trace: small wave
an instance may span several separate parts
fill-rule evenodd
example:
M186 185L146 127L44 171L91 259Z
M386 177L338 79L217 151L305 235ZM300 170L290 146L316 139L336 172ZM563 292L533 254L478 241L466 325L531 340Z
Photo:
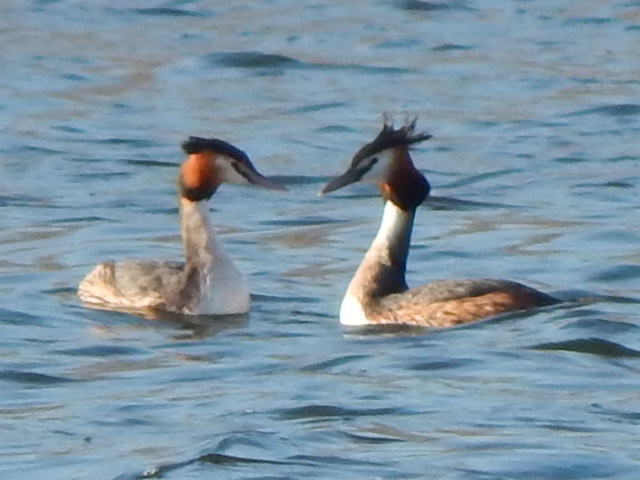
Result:
M238 68L303 68L305 63L283 55L258 52L218 52L216 53L211 53L205 56L205 60L210 63L220 66Z
M331 456L311 455L295 455L290 458L298 463L308 463L325 466L328 465L343 465L366 466L379 466L386 465L386 463L359 460L355 460L350 458L345 458L332 455Z
M328 102L330 103L312 104L307 105L300 107L295 108L282 112L285 114L299 114L315 112L319 111L323 111L335 108L342 108L348 106L347 102Z
M463 2L458 1L446 2L437 2L421 0L405 0L398 2L399 8L410 11L434 12L439 11L457 10L470 11L475 10Z
M8 309L0 308L0 323L16 325L40 325L44 322L42 318L32 314Z
M120 145L127 146L144 149L152 148L160 146L158 143L151 141L142 139L126 138L111 137L111 138L96 139L82 140L76 140L77 143L93 144L102 145Z
M640 279L640 266L632 264L624 264L610 267L592 276L589 280L598 281L604 281L608 282L625 281L633 279Z
M482 210L500 208L515 208L515 206L493 202L484 202L458 199L453 197L435 196L430 195L423 205L427 205L430 210L457 211L466 211L480 209Z
M569 156L563 156L561 157L557 157L553 159L553 161L558 163L567 164L580 163L588 161L588 159L584 158Z
M127 355L127 356L144 354L142 350L136 348L130 347L110 345L96 345L92 346L59 350L55 352L63 355L85 357L107 357Z
M461 179L452 182L446 185L447 188L467 186L475 184L487 180L503 177L523 172L521 169L503 169L465 177Z
M85 130L78 127L66 125L55 125L50 128L53 130L58 131L66 133L79 133L83 134L86 133Z
M295 227L309 227L344 223L344 220L339 220L332 218L316 215L308 215L308 216L283 220L273 220L268 222L269 225L276 227L276 226ZM317 179L321 177L306 177L310 182L319 183Z
M405 39L393 40L388 40L380 42L375 45L376 48L387 49L404 49L410 47L420 46L422 42L418 39L414 38L403 38Z
M370 445L375 445L391 443L403 442L404 440L399 438L387 437L365 435L349 433L345 433L345 436L354 443Z
M616 163L619 162L626 162L633 161L633 162L637 161L640 157L636 155L621 155L612 157L604 159L608 162ZM625 187L633 188L633 184L626 182L606 182L602 185L609 186L618 186L615 184L621 183Z
M623 116L634 116L640 114L640 105L634 104L612 104L608 105L605 105L598 107L569 113L564 116L571 117L589 115L603 115L616 117Z
M251 458L245 457L241 457L217 453L208 453L199 457L196 461L200 462L218 465L256 464L286 465L289 463L287 462L278 461L272 460Z
M632 411L624 411L603 406L599 404L593 404L591 409L594 413L605 416L610 417L618 421L622 421L626 423L640 424L640 412Z
M195 458L183 461L163 465L151 468L140 473L118 475L114 480L138 480L162 478L169 473L198 463L202 463L220 466L235 466L249 464L278 465L292 465L295 463L291 462L235 456L218 453L206 453Z
M35 197L26 195L17 194L13 195L0 195L0 207L14 206L17 207L34 206L43 203L42 199Z
M321 300L315 297L304 296L296 295L289 296L283 295L268 295L264 294L252 293L251 296L252 301L259 303L282 304L289 304L292 302L298 302L303 303L316 304L321 302Z
M379 416L390 415L400 413L398 409L394 408L362 409L340 407L332 405L314 405L316 404L290 408L276 411L282 420L297 420L342 417Z
M95 216L84 216L82 217L69 217L54 219L49 220L49 224L57 225L60 224L64 225L80 223L93 223L98 222L109 221L109 219L105 217Z
M100 174L100 180L102 181L117 178L128 178L132 176L132 172L112 172L108 173L104 172ZM78 180L90 179L94 179L96 176L95 172L89 172L85 173L79 173L74 176Z
M34 154L57 155L62 155L66 152L59 150L43 147L32 145L24 145L17 148L9 150L0 150L1 151L7 153L14 153L18 154L22 153L29 154Z
M165 7L152 7L148 8L131 8L123 11L139 15L155 17L187 17L206 18L213 14L209 12L197 11ZM111 9L113 12L121 14L123 10Z
M566 351L580 353L586 353L605 357L620 358L630 357L633 358L640 357L640 351L629 348L614 342L598 338L593 337L589 338L576 339L558 342L552 342L539 344L531 347L536 350L557 351Z
M565 25L572 25L576 24L583 25L599 25L613 23L619 20L609 17L575 17L577 18L572 18L565 21Z
M154 160L143 159L139 160L126 159L120 161L126 165L139 166L146 166L155 167L168 168L175 169L178 165L174 162L166 162Z
M314 69L318 70L359 71L372 74L379 73L408 73L412 70L396 67L385 67L361 65L343 64L331 64L308 62L301 61L284 55L251 51L239 51L237 52L216 52L205 55L204 58L205 62L212 65L232 68L255 69L262 71L267 70L281 71L280 70Z
M469 365L476 365L478 361L467 359L452 359L446 360L424 362L413 365L409 367L410 370L425 371L446 370L465 367Z
M10 370L0 371L0 380L5 380L26 385L34 386L49 386L73 382L77 381L70 378L39 373L30 371Z
M448 44L441 44L434 47L431 50L435 52L458 51L462 51L471 50L473 47L466 45L455 44L451 44L447 43Z
M352 362L357 361L364 359L369 358L369 355L348 355L336 358L328 360L307 365L299 369L304 372L322 372L330 370L335 367L344 365Z
M342 133L353 132L353 129L346 127L342 125L329 125L315 129L319 133Z
M624 335L636 331L640 328L637 324L618 321L608 320L600 318L592 318L599 313L597 312L591 312L590 316L585 316L562 327L563 330L578 330L591 333L596 332L601 335ZM578 309L577 315L584 315L583 311Z

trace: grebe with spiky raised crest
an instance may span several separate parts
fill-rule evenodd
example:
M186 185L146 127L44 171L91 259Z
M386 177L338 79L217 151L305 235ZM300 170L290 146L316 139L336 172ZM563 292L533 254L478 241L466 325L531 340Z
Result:
M398 324L432 327L449 327L490 317L506 312L524 310L559 303L558 299L516 282L496 279L441 280L413 288L408 287L405 277L407 259L416 209L429 196L430 186L427 180L414 165L409 152L411 145L428 140L432 135L415 132L417 119L406 123L402 128L395 129L386 115L383 128L376 138L356 152L347 171L330 181L320 193L326 194L356 182L376 183L385 202L382 220L379 230L350 283L341 304L340 320L343 325Z
M221 139L190 137L182 145L187 157L181 166L178 178L181 230L184 253L184 262L145 260L108 261L98 264L81 282L78 289L78 297L87 305L107 309L163 311L189 315L221 315L247 313L250 305L249 291L241 274L231 259L224 251L215 231L207 202L223 182L256 186L274 190L286 190L281 186L263 176L255 169L246 153Z

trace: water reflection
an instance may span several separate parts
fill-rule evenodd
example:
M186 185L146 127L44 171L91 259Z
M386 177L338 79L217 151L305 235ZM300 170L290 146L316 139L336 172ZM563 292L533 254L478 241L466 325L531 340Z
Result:
M92 320L102 323L97 329L115 334L127 325L127 328L145 329L166 328L177 329L177 333L172 333L172 338L179 340L193 340L211 337L228 330L238 329L246 327L249 321L249 314L219 315L185 315L153 309L128 309L124 308L112 309L102 306L84 305L98 311L113 313L103 315L91 316ZM132 317L144 320L139 322L131 321ZM117 319L124 319L126 324L119 323Z

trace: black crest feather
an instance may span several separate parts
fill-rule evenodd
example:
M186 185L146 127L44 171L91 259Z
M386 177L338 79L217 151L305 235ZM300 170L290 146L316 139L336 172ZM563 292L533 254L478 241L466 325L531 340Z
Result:
M250 163L248 156L244 151L223 140L215 138L207 138L191 136L182 143L182 149L188 155L200 153L204 151L209 151L225 155L238 160L242 162L246 162Z
M382 129L375 139L362 147L354 156L352 162L352 166L354 166L363 159L371 156L388 149L400 146L407 146L424 141L429 140L432 136L425 132L415 132L417 117L415 117L411 120L407 120L402 128L394 129L391 118L385 114L384 121Z

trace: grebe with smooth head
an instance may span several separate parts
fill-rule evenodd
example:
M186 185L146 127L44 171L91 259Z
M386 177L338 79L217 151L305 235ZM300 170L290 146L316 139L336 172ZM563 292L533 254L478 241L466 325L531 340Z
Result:
M417 118L396 130L386 115L383 128L376 138L356 152L347 171L330 181L320 193L325 194L356 182L368 182L377 184L385 203L382 221L378 232L349 285L341 305L340 320L343 325L399 324L433 327L448 327L481 319L512 311L523 310L558 303L557 299L516 282L490 279L441 280L410 289L405 280L406 264L416 209L428 196L430 189L428 181L414 166L409 151L411 145L428 140L432 135L415 132Z
M81 282L78 289L78 297L89 306L112 309L164 311L190 315L219 315L247 313L250 305L250 296L243 277L230 258L224 251L213 226L207 202L222 183L253 185L275 190L285 190L283 187L261 175L252 164L245 152L222 140L209 138L190 137L181 145L187 157L181 166L178 178L181 230L185 262L146 260L109 261L98 264Z

